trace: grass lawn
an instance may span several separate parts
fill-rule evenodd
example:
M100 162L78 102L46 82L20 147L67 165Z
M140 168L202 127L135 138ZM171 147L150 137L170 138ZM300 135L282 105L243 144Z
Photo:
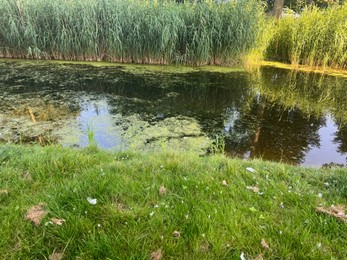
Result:
M247 259L342 259L347 257L347 225L342 212L336 212L335 216L317 212L317 208L329 211L332 205L347 205L347 170L342 168L328 169L312 169L260 161L246 161L220 156L201 157L188 153L181 154L169 153L109 153L92 148L82 149L67 149L56 146L45 147L0 145L0 251L1 259L176 259L240 259L241 254Z

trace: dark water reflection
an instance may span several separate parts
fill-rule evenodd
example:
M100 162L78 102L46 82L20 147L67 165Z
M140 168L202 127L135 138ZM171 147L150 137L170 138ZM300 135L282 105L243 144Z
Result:
M347 78L329 77L318 74L297 72L266 67L252 73L241 72L225 73L200 72L180 73L134 73L121 67L110 67L98 68L86 65L65 65L41 64L31 65L13 62L1 62L0 67L0 140L7 142L31 142L44 135L66 146L85 146L89 144L88 134L93 134L98 146L107 149L176 149L191 150L202 154L217 149L224 149L227 154L247 158L261 157L268 160L281 161L294 164L319 165L332 162L345 164L347 148L347 99L346 94ZM28 110L33 110L37 123L33 123Z

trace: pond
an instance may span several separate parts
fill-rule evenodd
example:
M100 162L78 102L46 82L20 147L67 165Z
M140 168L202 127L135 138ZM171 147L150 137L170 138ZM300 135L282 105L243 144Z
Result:
M45 144L56 143L70 147L84 147L94 142L100 148L112 150L185 150L203 155L213 152L223 152L229 156L245 158L260 158L294 164L319 166L325 163L346 163L347 151L347 78L267 67L248 72L241 70L215 72L196 69L179 70L141 69L141 67L121 66L96 67L88 64L31 63L27 62L0 61L0 142L19 143L38 143Z

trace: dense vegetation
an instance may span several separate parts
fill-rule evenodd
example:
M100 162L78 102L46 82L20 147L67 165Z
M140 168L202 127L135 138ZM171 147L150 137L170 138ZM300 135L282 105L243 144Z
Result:
M0 57L9 57L75 60L100 60L141 63L214 64L230 64L239 62L243 57L255 54L262 59L265 59L312 66L327 66L339 68L347 68L347 3L323 8L311 6L300 10L300 14L285 14L278 22L266 14L264 6L257 0L245 1L232 1L220 3L216 1L186 1L182 4L175 1L104 0L100 1L91 0L81 1L62 0L52 1L44 0L22 1L0 0Z
M316 8L306 9L297 17L291 16L280 19L271 32L269 38L270 38L265 56L266 58L284 62L288 62L294 64L303 64L311 66L327 66L341 68L347 68L347 3L341 6L336 6L326 9L320 9Z
M262 10L256 1L237 1L223 5L208 2L196 4L178 4L174 2L165 2L129 0L107 0L97 1L93 0L73 1L60 0L54 1L43 0L23 1L0 0L0 51L2 57L16 57L79 60L102 60L124 62L203 64L224 63L234 62L241 56L248 52L253 45L258 34L259 19L261 18Z
M90 148L83 150L65 149L53 146L47 147L0 146L0 203L1 219L0 255L5 259L62 259L153 259L193 259L239 259L242 252L247 259L321 259L342 259L346 257L347 224L341 219L320 213L318 209L347 203L347 177L345 169L308 169L258 161L230 160L222 156L202 157L191 154L159 154L107 153Z

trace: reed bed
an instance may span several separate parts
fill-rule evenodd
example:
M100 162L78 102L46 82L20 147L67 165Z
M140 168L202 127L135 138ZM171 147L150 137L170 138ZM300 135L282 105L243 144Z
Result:
M275 29L266 51L265 58L295 64L302 64L312 66L325 66L347 69L347 3L341 6L336 6L326 9L321 9L315 8L304 10L299 17L288 17L280 19Z
M168 63L191 64L228 64L237 62L253 47L258 36L260 25L263 18L262 9L256 0L246 1L235 1L219 4L207 0L201 3L189 3L179 4L172 1L104 0L57 0L53 1L45 0L0 0L0 57L47 59L82 60L100 60L122 62L170 64Z

